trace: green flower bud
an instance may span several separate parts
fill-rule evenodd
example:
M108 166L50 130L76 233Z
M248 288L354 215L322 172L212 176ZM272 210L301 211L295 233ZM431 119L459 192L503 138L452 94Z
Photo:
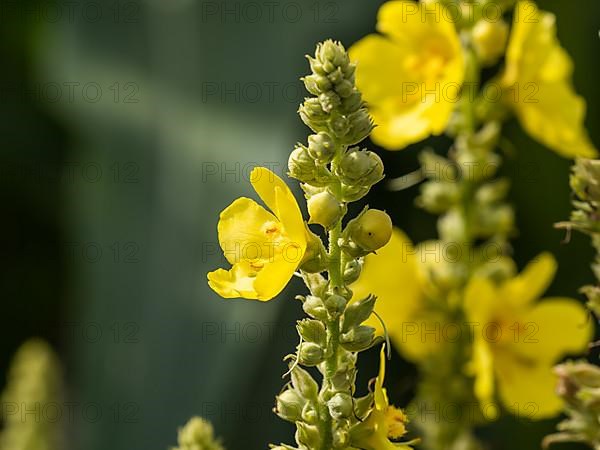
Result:
M499 205L499 206L479 208L477 217L478 221L476 230L479 235L478 237L485 237L498 235L503 236L507 235L513 229L514 221L514 210L508 205Z
M276 414L286 421L295 422L301 419L302 410L306 402L298 392L293 389L287 389L276 397Z
M345 49L341 43L328 40L317 46L316 55L317 59L323 64L328 73L334 70L327 70L328 66L333 66L334 68L347 66L349 63L349 58Z
M341 98L345 98L350 96L354 91L354 85L351 81L343 79L338 83L337 83L334 88L336 92Z
M350 123L349 119L345 116L336 116L331 119L330 124L331 129L336 136L336 137L340 139L347 135L350 127Z
M467 242L466 225L463 217L458 210L452 210L438 220L438 227L441 238L446 242L459 243Z
M303 122L315 132L328 130L328 124L329 114L322 108L321 103L318 98L307 98L300 107L298 112Z
M499 156L491 153L484 149L474 149L474 151L469 150L457 152L457 161L463 178L473 182L480 182L493 176L496 172L499 166ZM461 140L457 141L457 145L466 145L466 143L460 143Z
M314 343L308 342L301 344L299 352L299 362L303 365L310 367L315 366L322 362L324 358L324 353L321 347Z
M323 320L328 320L327 311L323 302L321 298L314 296L310 295L305 298L303 305L303 310L310 316L316 319Z
M347 263L344 269L343 275L345 284L351 284L358 280L361 273L362 267L362 263L354 259Z
M311 157L323 163L327 163L331 161L335 155L335 143L328 133L323 131L316 134L310 135L308 138L308 151Z
M345 298L340 295L334 294L328 296L325 301L325 306L331 318L336 318L340 316L344 311L346 307L347 302Z
M452 164L449 160L436 154L432 151L427 150L422 152L419 156L419 158L421 165L421 170L426 178L431 180L451 182L457 181L458 177L456 166Z
M315 343L322 345L326 342L326 332L325 327L321 321L308 319L304 319L297 322L297 328L299 333L306 342L310 342Z
M306 55L306 56L309 61L310 66L313 73L321 75L327 75L327 72L325 71L323 66L321 62L316 58L311 57L310 55Z
M357 352L364 351L374 345L375 329L369 326L359 326L352 329L346 333L343 333L340 337L340 343L347 351Z
M504 52L508 38L509 30L507 23L502 20L493 21L481 19L474 26L471 33L473 46L480 61L487 65L491 65L495 64Z
M358 200L364 197L370 190L370 186L351 186L343 185L342 190L342 200L345 202L353 202Z
M306 178L310 179L313 178L316 171L316 165L307 148L300 144L298 144L291 153L288 160L288 168L290 176L300 180Z
M307 90L312 94L317 96L322 93L331 90L333 86L328 77L322 75L315 74L304 77L302 80Z
M437 181L429 181L421 185L421 194L417 201L418 206L433 214L440 214L445 212L460 200L460 194L457 185L453 183Z
M501 179L496 181L485 184L478 189L475 196L476 201L480 204L488 205L499 201L505 198L507 194L510 187L509 181L505 179Z
M343 212L343 207L334 196L327 191L322 192L312 196L308 199L307 204L310 219L309 223L322 225L324 228L328 229L339 220Z
M338 420L352 416L353 400L351 396L345 393L337 393L327 402L327 406L330 414L333 419Z
M332 83L336 85L344 81L344 75L342 69L338 66L334 71L329 74L328 73L328 78Z
M345 144L350 145L357 144L366 138L370 134L374 127L374 124L366 108L362 108L349 115L350 129L345 139Z
M223 447L217 438L215 438L213 428L210 423L199 417L192 417L184 427L179 430L178 435L178 447L171 450L191 450L199 448L205 450L223 450Z
M351 186L371 186L379 181L383 178L383 164L380 157L376 153L364 150L359 150L358 146L348 150L341 159L340 165L337 173L345 184Z
M291 372L291 376L292 384L297 391L306 399L316 399L318 392L318 386L316 382L308 372L302 368L297 365L295 365Z
M318 98L322 108L326 113L330 113L336 108L340 106L341 102L340 97L332 91L331 91L320 94Z
M375 209L367 209L356 218L349 223L347 227L348 235L349 239L365 252L368 253L376 251L388 243L392 234L392 224L391 219L388 214L383 211Z
M362 107L363 103L361 94L358 90L354 89L352 93L348 96L346 98L342 98L341 107L345 113L349 114L355 112Z
M342 331L347 332L352 328L360 325L370 317L374 309L376 297L372 295L370 295L363 299L350 303L344 313Z
M317 426L313 425L306 424L302 422L297 422L296 425L297 426L296 437L297 442L305 446L309 449L315 449L321 447L321 435L319 430Z

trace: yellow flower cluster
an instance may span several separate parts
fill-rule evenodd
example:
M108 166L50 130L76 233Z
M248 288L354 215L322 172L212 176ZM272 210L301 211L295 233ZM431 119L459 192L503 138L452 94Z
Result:
M564 355L584 351L591 337L592 327L585 309L578 301L567 298L549 298L537 301L553 279L557 264L550 254L542 254L526 267L523 272L497 284L482 276L474 276L469 283L462 299L459 292L449 293L456 303L455 308L463 308L466 312L465 322L461 323L450 323L440 307L440 300L431 288L427 275L427 265L438 256L426 251L423 247L415 249L407 237L399 230L395 229L390 243L374 255L367 255L362 278L351 287L358 299L367 291L379 297L375 309L384 319L393 344L408 358L416 362L424 361L436 352L443 351L443 345L452 345L459 333L468 333L472 344L471 363L463 369L475 378L475 394L484 407L494 404L496 388L503 405L508 409L521 408L527 404L535 406L535 419L552 416L559 412L562 403L554 391L556 381L551 368ZM376 320L369 325L377 327Z
M448 127L452 112L456 109L465 77L466 60L452 11L445 11L441 2L432 12L430 2L415 3L403 0L393 0L384 4L379 11L377 29L381 34L372 34L358 41L350 50L351 57L358 62L357 83L370 107L377 126L372 135L373 141L389 150L400 150L431 135L441 135ZM597 153L584 128L586 102L575 93L572 84L572 63L568 54L561 46L556 35L555 17L549 13L539 11L532 1L520 1L517 7L506 54L506 64L499 78L503 104L513 110L524 128L530 135L561 155L569 157L593 157ZM483 20L473 27L474 35L485 48L501 41L506 29L498 25L496 33L489 32L491 22Z

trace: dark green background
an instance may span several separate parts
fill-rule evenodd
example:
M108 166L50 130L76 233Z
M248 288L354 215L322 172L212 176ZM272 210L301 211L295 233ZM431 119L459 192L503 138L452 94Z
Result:
M237 196L252 194L244 175L252 165L274 164L280 174L294 142L305 140L307 133L295 112L303 94L298 78L308 70L303 55L312 52L317 41L332 37L348 45L373 30L380 1L355 0L254 2L264 14L256 22L252 2L175 0L42 3L26 0L1 3L0 56L2 62L0 112L1 276L3 291L0 373L4 373L13 351L28 336L39 335L51 340L64 360L68 400L75 403L73 420L64 419L71 449L101 450L162 449L176 442L176 429L195 413L210 418L230 449L265 449L268 442L291 441L292 427L269 413L285 367L281 359L296 343L291 324L302 312L292 296L303 289L294 281L280 298L268 303L222 300L206 287L205 273L224 263L215 251L218 212ZM511 198L516 205L519 233L515 240L515 256L520 266L540 252L549 249L560 260L560 270L550 294L573 296L578 287L592 279L588 266L592 256L585 238L575 235L569 245L560 244L564 236L551 225L568 217L570 195L567 183L570 164L526 137L515 122L508 124L506 133L516 150L504 166L513 183ZM600 145L599 27L600 2L544 0L539 5L558 14L560 40L575 60L575 85L588 102L588 127L595 143ZM417 189L392 194L381 184L370 194L369 204L390 211L395 222L417 242L435 235L434 219L412 206ZM503 420L482 432L494 449L533 449L554 424ZM394 356L387 380L393 402L404 405L411 397L415 384L415 369ZM397 154L381 151L389 177L400 176L415 169L420 145ZM365 356L361 384L374 375L376 353ZM103 90L97 102L79 88L91 83ZM449 142L440 137L427 143L443 149ZM64 83L78 83L71 98ZM222 164L232 170L239 166L238 175L222 171ZM224 88L239 92L219 97ZM223 8L238 11L219 17ZM56 98L55 83L64 89ZM103 416L92 422L99 409Z

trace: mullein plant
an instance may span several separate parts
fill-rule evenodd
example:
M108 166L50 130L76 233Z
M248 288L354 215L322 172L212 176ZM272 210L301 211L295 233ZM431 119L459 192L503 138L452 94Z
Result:
M422 430L424 445L434 449L469 449L482 447L472 430L497 418L504 410L527 419L543 419L559 414L564 401L554 392L556 376L551 367L567 354L584 352L590 340L593 327L579 301L563 297L538 300L552 281L557 268L555 258L544 252L519 273L511 256L510 238L514 232L514 210L507 202L508 180L497 177L502 155L498 154L502 124L514 115L528 134L564 157L592 157L597 153L584 128L585 103L572 87L572 60L558 42L554 15L539 10L532 1L496 1L424 0L418 3L403 0L384 3L377 16L377 34L366 36L350 48L350 58L358 64L356 80L377 126L370 138L385 149L398 151L431 135L447 134L455 141L445 157L428 150L419 155L425 180L416 204L438 216L439 239L414 246L405 234L395 227L389 244L373 255L366 255L362 276L351 288L358 299L369 293L379 297L374 311L383 318L395 348L420 368L421 380L410 413ZM483 83L482 70L498 72ZM383 334L383 330L373 318L366 322ZM512 27L504 18L513 13Z
M558 377L557 393L564 399L566 419L559 423L558 432L545 437L544 446L560 442L579 442L587 444L596 450L600 450L600 368L583 360L568 362L555 366L555 372ZM590 159L580 158L575 161L570 179L570 184L575 197L573 201L574 208L568 221L556 224L556 228L578 231L590 236L592 245L596 251L595 260L591 267L597 280L595 284L585 286L580 290L588 299L587 306L598 318L600 315L600 161Z
M225 257L232 266L230 270L220 269L208 274L208 282L211 288L224 298L240 298L268 301L278 295L294 275L302 277L309 293L298 297L308 318L297 321L299 343L295 352L287 356L290 380L276 398L275 412L281 418L296 425L295 445L273 445L274 449L303 449L307 450L354 449L377 450L402 448L409 449L410 442L396 442L406 434L406 415L390 404L383 384L385 370L384 339L364 323L373 314L376 298L369 294L352 302L353 294L349 285L359 279L363 257L383 247L392 236L391 218L383 211L366 208L356 217L344 222L348 203L362 199L384 176L383 162L376 154L355 146L369 135L373 127L372 120L355 85L355 67L341 44L328 40L317 46L315 57L308 57L312 73L302 80L313 97L306 98L299 110L301 120L314 131L305 144L298 143L288 159L289 175L301 182L310 216L307 224L291 191L284 181L266 168L256 167L249 180L269 211L247 197L237 199L221 213L218 225L218 238ZM379 373L367 395L356 397L357 354L377 345L382 345ZM319 237L309 229L308 224L321 227L328 233L327 249Z
M18 350L12 362L7 375L7 384L0 398L3 426L0 432L0 450L60 450L64 449L65 442L63 434L63 424L56 410L63 397L62 386L62 373L58 359L49 345L44 341L37 339L31 339L23 344Z

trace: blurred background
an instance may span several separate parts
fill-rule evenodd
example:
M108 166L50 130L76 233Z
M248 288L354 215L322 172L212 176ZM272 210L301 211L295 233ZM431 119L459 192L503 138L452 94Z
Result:
M0 7L0 190L2 209L0 259L3 294L0 348L0 374L4 374L15 349L30 336L44 337L56 348L64 367L67 399L73 413L64 417L69 449L103 450L164 449L176 443L176 430L195 414L210 419L229 449L266 447L269 442L292 441L293 427L272 415L273 396L280 388L286 367L282 359L298 342L292 325L302 310L293 296L304 288L294 281L277 300L263 304L241 300L224 301L206 287L206 272L225 265L218 249L216 226L219 212L238 195L253 195L247 178L252 167L262 164L283 175L293 143L306 140L307 131L295 112L305 93L298 79L309 70L303 55L313 52L316 42L332 37L348 46L374 29L379 0L277 0L268 2L236 0L84 0L66 1L2 0ZM568 245L562 244L564 234L552 228L553 223L567 218L570 210L569 162L536 144L512 121L504 133L517 150L507 158L504 170L514 185L510 195L517 208L519 234L514 243L520 267L544 249L553 252L561 265L549 294L575 296L578 287L593 279L589 266L592 256L586 239L575 234ZM539 0L540 7L557 13L560 39L575 61L575 86L588 101L587 124L595 144L600 146L600 72L599 53L600 3L594 0ZM387 191L383 182L368 196L370 206L386 209L416 242L435 236L435 219L413 206L418 187L398 193ZM554 421L535 423L504 417L496 425L480 431L495 448L538 449L541 438L554 428ZM416 370L394 354L387 382L392 402L403 405L412 397ZM401 152L386 152L369 143L384 159L388 176L397 178L417 168L418 145ZM376 352L366 355L361 383L374 375ZM443 150L450 143L442 137L425 142Z

